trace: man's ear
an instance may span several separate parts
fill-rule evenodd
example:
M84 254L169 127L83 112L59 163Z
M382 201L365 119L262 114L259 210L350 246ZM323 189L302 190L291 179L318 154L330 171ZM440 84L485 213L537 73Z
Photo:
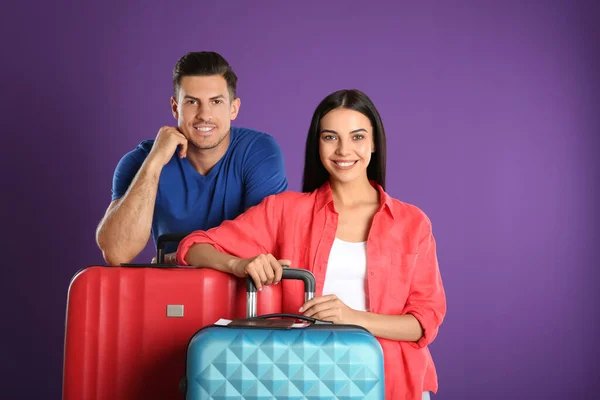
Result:
M178 104L176 99L172 96L170 100L173 117L177 120L179 119L178 116L179 118Z
M232 121L236 119L241 105L241 100L238 96L231 102L230 113L230 120L232 120Z

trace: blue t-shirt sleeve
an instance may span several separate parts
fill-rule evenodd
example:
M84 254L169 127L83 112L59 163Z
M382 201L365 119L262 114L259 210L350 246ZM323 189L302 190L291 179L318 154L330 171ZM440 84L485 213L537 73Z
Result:
M280 146L273 137L265 134L256 140L253 144L244 163L244 179L245 185L244 206L244 210L258 204L266 197L270 195L286 191L288 186L283 155Z
M147 154L142 148L138 147L123 156L117 165L113 176L112 189L112 201L116 200L122 197L128 189L132 181L146 158Z

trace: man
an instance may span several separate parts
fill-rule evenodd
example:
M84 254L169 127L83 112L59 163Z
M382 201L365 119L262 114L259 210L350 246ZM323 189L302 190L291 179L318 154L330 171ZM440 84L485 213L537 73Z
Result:
M131 262L146 246L151 234L155 242L161 234L209 229L237 216L269 195L285 191L288 187L281 149L270 135L253 130L231 126L231 122L238 116L241 101L236 95L237 77L223 56L213 52L191 52L182 57L175 66L173 73L174 96L170 98L172 111L178 127L161 127L155 140L144 141L121 159L116 168L113 179L112 200L97 230L97 242L107 263L112 266ZM166 263L175 263L176 243L166 247Z

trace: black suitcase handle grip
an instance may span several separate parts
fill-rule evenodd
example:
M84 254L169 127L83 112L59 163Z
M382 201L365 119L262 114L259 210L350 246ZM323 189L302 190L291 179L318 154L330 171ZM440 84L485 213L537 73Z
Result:
M157 251L156 264L146 264L122 263L121 266L124 267L129 267L136 268L134 267L145 268L173 268L177 266L176 264L165 264L165 244L171 242L178 243L192 232L181 232L179 233L172 233L160 235L157 239Z
M314 293L316 286L316 281L314 275L309 271L304 269L294 268L290 268L284 265L282 273L282 280L286 279L291 280L302 280L304 283L304 287L305 293ZM252 278L248 277L246 281L246 289L247 293L253 293L257 292L256 286Z
M326 321L300 315L285 313L276 313L272 314L268 314L249 318L248 319L259 319L282 318L287 318L304 320L313 324L334 324L330 321Z
M315 294L316 284L316 280L313 274L308 270L296 268L290 268L287 266L283 266L282 276L282 280L287 279L302 280L304 284L305 298L305 302L313 298ZM257 289L251 276L246 279L246 317L251 318L257 316Z

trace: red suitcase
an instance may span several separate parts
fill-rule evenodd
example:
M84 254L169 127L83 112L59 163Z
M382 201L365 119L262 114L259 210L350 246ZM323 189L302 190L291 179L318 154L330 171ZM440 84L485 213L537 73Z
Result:
M184 399L178 385L185 375L185 357L187 345L191 337L202 327L212 324L220 318L232 319L245 316L246 298L236 295L245 285L245 281L211 269L199 269L149 264L142 266L90 266L78 272L71 280L67 300L63 376L63 400L123 400ZM281 312L281 287L272 285L261 292L258 308L259 314ZM162 250L166 241L182 239L182 235L165 235L158 240L158 260L162 260Z

